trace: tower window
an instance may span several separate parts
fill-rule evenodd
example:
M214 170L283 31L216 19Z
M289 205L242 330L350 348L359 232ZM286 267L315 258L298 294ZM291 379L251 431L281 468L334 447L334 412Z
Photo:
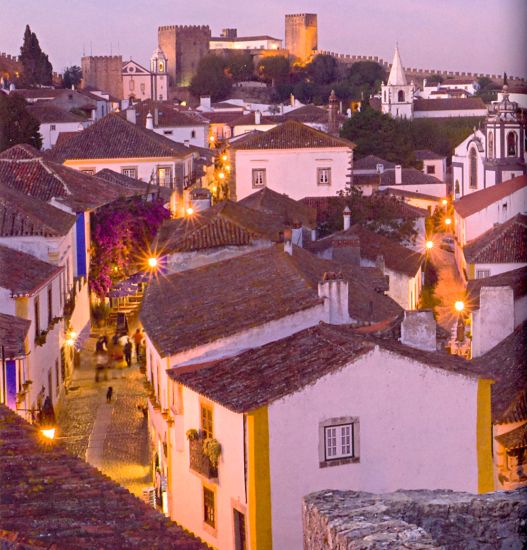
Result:
M487 156L489 159L493 159L495 155L494 148L494 137L492 132L489 132L488 137L488 145Z
M399 90L398 93L398 102L404 102L405 100L405 95L403 90Z
M475 148L471 148L469 155L469 186L473 189L477 189L478 185L477 179L477 154Z
M507 155L510 156L516 156L517 146L517 136L515 132L509 132L507 136Z

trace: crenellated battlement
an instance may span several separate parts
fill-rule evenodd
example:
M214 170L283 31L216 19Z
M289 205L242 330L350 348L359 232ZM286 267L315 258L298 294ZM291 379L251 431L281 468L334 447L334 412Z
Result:
M100 55L92 56L94 55L90 55L86 56L82 56L81 61L82 59L98 61L109 60L116 60L121 59L122 61L122 55Z
M209 25L171 25L169 26L162 26L158 27L158 31L190 31L211 32Z
M13 62L18 62L20 61L19 56L13 55L8 54L4 52L0 52L0 59L1 59Z

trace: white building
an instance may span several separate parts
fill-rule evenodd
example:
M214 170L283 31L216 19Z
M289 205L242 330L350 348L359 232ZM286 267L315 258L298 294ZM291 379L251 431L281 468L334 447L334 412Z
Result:
M445 181L446 171L446 157L429 150L417 150L415 153L416 160L423 163L423 173L427 175L433 176L443 182Z
M282 40L266 35L239 37L237 35L236 29L224 29L229 32L225 32L219 37L212 37L209 41L209 50L278 50L282 48Z
M397 45L394 55L388 81L385 85L383 82L381 89L381 98L382 112L390 115L395 118L404 118L413 119L413 96L415 92L415 87L413 82L408 84Z
M447 196L447 188L446 183L435 176L427 174L414 168L403 168L397 164L394 169L389 169L385 170L380 174L379 183L379 190L393 189L434 196L438 198L443 198Z
M448 90L458 90L460 89L465 91L472 95L476 94L479 91L480 87L477 81L473 78L457 78L447 79L443 81L439 86Z
M354 144L344 139L335 137L309 127L299 122L290 120L266 132L251 134L232 143L229 149L232 169L229 184L232 198L239 200L264 187L268 186L280 193L284 193L294 199L306 197L334 196L340 191L344 191L351 181Z
M158 47L153 53L150 62L150 71L133 60L123 63L122 75L123 89L123 97L141 101L148 99L159 101L164 101L168 99L168 85L167 58L163 51Z
M495 105L488 115L482 129L476 130L455 149L452 159L452 173L456 198L481 190L526 173L525 154L525 124L518 112L518 104L509 100L507 88L504 87L503 100Z

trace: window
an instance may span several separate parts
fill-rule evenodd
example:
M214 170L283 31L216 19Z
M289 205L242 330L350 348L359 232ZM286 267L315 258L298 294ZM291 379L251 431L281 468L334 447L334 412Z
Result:
M141 83L140 86L140 90L142 95L146 94L145 93L145 83Z
M203 502L204 522L211 527L215 528L215 496L213 491L203 486Z
M495 154L494 149L494 137L493 132L489 132L488 137L488 144L487 157L490 159L494 159Z
M476 278L478 279L490 277L490 270L483 269L479 270L479 268L476 272Z
M52 291L52 286L50 285L47 290L48 308L48 325L51 324L53 317L53 312Z
M34 307L35 329L35 338L39 336L40 332L40 313L39 296L35 296L34 301Z
M426 173L429 174L435 174L435 166L431 165L427 165L426 168Z
M247 546L247 542L245 522L245 515L236 509L233 509L234 521L235 543L235 550L246 550Z
M191 139L196 137L196 132L197 131L193 130L191 132Z
M319 426L319 459L321 468L325 467L357 462L359 462L359 441L358 437L359 433L359 423L358 418L350 417L340 417L338 418L332 418L321 422Z
M257 188L264 187L266 184L266 170L264 169L253 169L252 172L252 184L253 188Z
M515 132L509 132L507 136L507 156L516 156L517 144L517 136Z
M135 89L135 81L132 79L130 79L129 84L129 89L130 91L134 91Z
M400 90L398 92L398 102L404 102L405 100L405 96L404 91Z
M477 155L475 147L470 149L469 156L469 186L473 189L477 189L478 185L478 177Z
M55 365L55 375L56 391L57 395L59 393L60 385L59 363L59 362L58 358L57 360L56 358Z
M131 178L137 179L137 168L122 168L121 170L121 174Z
M320 185L330 185L331 183L331 168L327 167L325 168L317 168L317 184Z
M50 129L51 131L55 131L56 129L56 125L52 124L51 126L50 124Z
M170 186L172 183L172 169L170 166L166 167L159 166L157 169L157 173L158 185L165 186Z
M173 135L173 131L171 130L164 130L163 133L165 135Z
M205 438L213 438L213 412L211 407L205 404L201 404L201 412L200 416L201 420L201 430Z

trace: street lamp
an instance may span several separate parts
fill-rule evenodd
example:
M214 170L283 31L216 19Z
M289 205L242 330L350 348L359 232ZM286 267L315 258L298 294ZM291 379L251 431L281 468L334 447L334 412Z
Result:
M463 301L459 300L455 302L454 307L456 311L460 313L463 311L464 311L465 305Z
M186 214L189 216L190 216L194 213L194 209L192 207L188 207L186 210Z
M449 226L453 223L452 222L451 218L446 218L445 221L445 225Z
M227 161L228 157L225 153L223 156L222 154L222 159L223 161Z
M44 401L41 411L40 411L38 423L39 425L39 430L42 436L47 439L52 440L55 438L56 432L56 420L54 411L51 400L49 396L47 396Z
M425 245L427 250L431 250L432 249L434 245L433 241L429 240L427 242L426 240L426 245Z
M442 200L442 205L445 206L448 204L448 200L445 198L443 199Z
M149 257L147 261L148 265L151 269L155 269L156 268L158 264L158 260L156 257L152 256L153 257Z

